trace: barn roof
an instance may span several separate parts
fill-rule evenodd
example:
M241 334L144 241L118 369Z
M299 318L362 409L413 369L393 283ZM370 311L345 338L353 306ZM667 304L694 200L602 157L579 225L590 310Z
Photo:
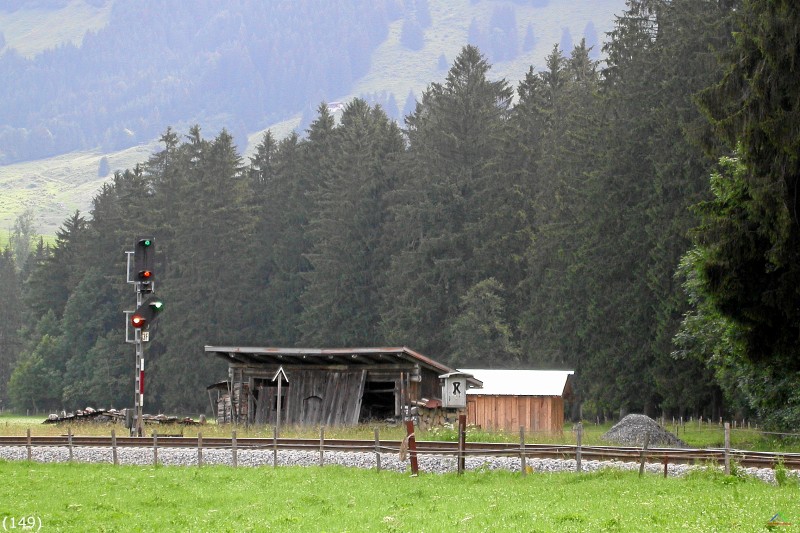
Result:
M439 374L445 374L456 370L406 347L366 347L344 348L291 348L269 347L211 346L205 346L205 352L214 354L231 363L278 365L318 366L323 365L345 365L355 367L366 365L393 365L410 363L433 370ZM478 387L482 384L477 379L469 379L470 385Z
M478 369L460 369L464 372L471 374L477 379L483 382L483 389L467 389L467 395L485 395L489 396L498 395L529 396L565 396L571 391L571 377L575 371L551 370L500 370Z

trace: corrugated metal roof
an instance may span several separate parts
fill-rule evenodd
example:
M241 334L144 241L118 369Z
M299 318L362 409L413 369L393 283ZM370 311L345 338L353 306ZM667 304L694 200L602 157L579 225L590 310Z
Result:
M232 363L275 365L309 365L338 364L356 367L363 365L391 365L402 363L419 364L440 374L452 372L456 370L445 365L407 347L362 347L340 348L297 348L230 346L207 346L204 349L206 353L212 353ZM480 382L472 378L467 378L470 386L480 386Z
M483 382L483 389L467 389L467 395L507 395L530 396L563 396L569 378L575 371L549 370L500 370L478 369L459 369L463 372L471 374L477 379Z

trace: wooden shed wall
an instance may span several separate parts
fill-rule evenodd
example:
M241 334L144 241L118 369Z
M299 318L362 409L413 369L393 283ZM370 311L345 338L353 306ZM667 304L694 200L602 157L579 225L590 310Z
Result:
M289 382L282 386L282 409L281 420L283 424L320 425L356 425L362 416L369 417L370 406L378 405L378 410L384 410L385 398L375 403L375 389L386 394L395 407L381 417L400 416L404 411L402 405L412 404L423 398L437 398L442 395L438 371L415 365L380 364L373 365L283 366ZM229 371L233 393L233 403L229 397L227 407L222 400L218 400L218 418L222 422L231 420L259 424L276 424L277 387L273 380L278 367L274 365L244 364L231 364ZM369 400L364 400L365 390L369 390Z
M564 416L564 405L563 398L555 396L513 396L509 395L497 396L469 395L467 403L467 423L487 429L501 429L507 431L518 431L521 426L527 431L558 433L563 432Z
M366 370L337 372L308 370L308 371L293 371L291 384L282 388L282 419L285 424L332 425L357 425L359 416L366 375ZM274 408L276 403L277 387L271 384L259 387L254 419L255 423L275 423L277 418Z

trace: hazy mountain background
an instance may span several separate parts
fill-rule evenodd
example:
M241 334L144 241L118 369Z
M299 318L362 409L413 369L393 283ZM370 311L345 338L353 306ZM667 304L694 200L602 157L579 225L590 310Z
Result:
M147 159L156 147L155 139L170 125L184 135L191 124L198 123L209 137L226 127L244 154L250 153L266 128L280 138L293 130L304 131L320 102L345 102L357 96L382 105L389 116L401 122L428 83L442 80L455 56L466 43L476 44L492 63L492 77L517 83L531 67L540 69L555 43L567 53L585 36L595 58L600 57L603 38L625 6L624 0L569 1L565 0L319 0L312 2L247 0L142 2L134 0L7 0L0 4L0 80L0 139L0 232L4 240L19 214L32 209L36 230L49 236L74 210L88 211L91 199L116 170L129 168Z

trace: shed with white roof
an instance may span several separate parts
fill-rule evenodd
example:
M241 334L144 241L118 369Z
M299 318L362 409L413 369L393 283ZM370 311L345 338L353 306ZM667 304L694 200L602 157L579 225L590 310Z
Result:
M572 377L575 371L567 370L514 370L460 369L463 373L470 374L483 383L483 388L467 389L467 423L486 429L517 431L522 427L531 432L562 433L564 421L564 402L570 398L572 393Z

